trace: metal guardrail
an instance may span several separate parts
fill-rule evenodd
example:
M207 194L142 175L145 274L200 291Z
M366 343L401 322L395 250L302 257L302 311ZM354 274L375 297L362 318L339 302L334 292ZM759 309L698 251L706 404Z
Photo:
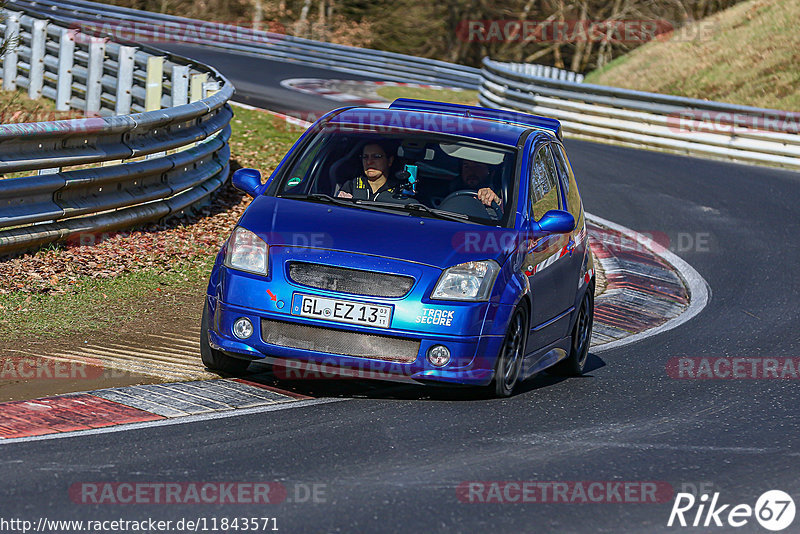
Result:
M484 58L479 96L480 105L503 108L552 117L560 120L565 134L586 139L655 149L688 155L710 157L742 162L774 165L800 170L800 114L773 110L588 84L583 84L541 77L522 72L517 67Z
M199 201L222 184L228 172L232 85L213 68L149 47L104 36L104 24L88 24L91 35L77 32L79 22L142 22L145 33L151 21L207 27L221 35L225 25L125 9L81 0L11 0L10 4L27 13L10 15L0 27L6 36L18 36L18 47L3 58L3 88L24 87L33 98L44 96L55 100L59 109L79 109L96 117L43 123L0 125L0 172L38 171L36 175L0 180L0 254L22 250L85 232L111 231L176 213ZM378 74L388 80L413 81L463 87L479 87L480 104L559 118L566 133L576 137L689 154L800 169L800 117L796 114L580 83L580 76L558 70L484 60L481 71L437 61L313 41L235 27L236 42L203 41L223 48L347 72ZM209 83L220 91L195 102L202 89L213 89ZM712 126L730 127L728 132L707 131L708 115ZM86 170L63 167L88 164L95 166ZM45 12L49 21L35 18Z
M485 58L481 70L433 60L325 43L239 27L139 11L82 0L11 0L11 5L25 5L63 17L74 23L121 29L131 28L145 37L164 37L167 28L175 28L177 35L189 35L188 28L208 37L202 43L229 50L360 74L375 74L389 80L479 88L481 105L505 108L554 117L562 121L564 132L571 136L638 147L644 147L683 154L718 158L735 161L799 168L798 116L782 112L580 83L582 75L538 65L500 63Z
M227 103L234 91L232 84L211 67L151 48L80 34L63 21L37 19L26 13L7 12L3 27L4 35L18 38L14 51L3 58L3 87L9 89L24 87L32 98L48 97L55 100L60 110L77 109L89 115L80 119L0 125L0 174L37 171L30 175L0 179L0 254L16 252L83 233L98 233L116 230L176 214L203 200L223 183L228 177L231 109Z
M68 20L74 24L106 31L134 32L143 39L167 40L180 43L183 37L202 36L202 43L187 42L285 61L301 61L305 64L353 74L379 76L385 80L442 85L476 90L480 82L480 70L476 68L395 53L334 44L237 26L149 12L81 0L12 0L7 5L17 8L24 8Z
M301 61L305 64L358 75L378 75L385 80L392 81L433 84L472 89L477 89L481 82L480 69L442 61L377 50L341 45L248 28L232 24L224 24L138 10L84 0L10 0L9 5L36 11L47 16L56 16L71 23L77 28L92 29L112 34L134 35L141 39L176 43L199 44L257 56L286 61ZM509 64L523 72L542 77L581 82L584 75L549 66L530 64Z
M583 74L578 73L550 66L537 64L519 63L504 63L503 65L507 67L511 71L529 76L553 79L579 83L583 82L584 78Z

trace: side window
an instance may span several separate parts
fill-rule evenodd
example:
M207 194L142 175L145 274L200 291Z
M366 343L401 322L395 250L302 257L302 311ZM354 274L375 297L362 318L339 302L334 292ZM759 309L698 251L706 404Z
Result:
M285 177L279 189L278 194L291 193L307 193L310 185L313 180L309 180L314 174L319 172L320 164L323 158L319 154L326 154L322 149L330 144L330 137L323 138L322 136L316 138L312 144L306 147L300 158L295 162L290 174Z
M530 175L531 179L530 185L532 210L534 220L539 220L543 214L552 209L559 209L559 200L558 187L556 186L557 174L549 148L546 145L538 149L534 157L533 164Z
M569 164L563 147L554 143L552 147L558 172L566 198L567 204L567 209L574 217L577 222L581 213L581 201L574 175Z

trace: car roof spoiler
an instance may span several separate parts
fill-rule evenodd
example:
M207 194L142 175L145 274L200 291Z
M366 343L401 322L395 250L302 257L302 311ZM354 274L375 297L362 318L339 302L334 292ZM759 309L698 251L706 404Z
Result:
M456 104L402 98L398 98L390 105L388 109L408 110L454 114L469 118L475 118L496 120L514 124L530 126L551 131L559 140L563 140L560 120L533 115L520 112Z

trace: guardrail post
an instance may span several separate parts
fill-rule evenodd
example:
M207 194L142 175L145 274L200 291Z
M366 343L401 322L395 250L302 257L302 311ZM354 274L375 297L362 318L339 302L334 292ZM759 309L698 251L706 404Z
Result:
M180 66L176 65L172 67L172 83L171 106L177 106L187 104L189 95L189 66Z
M20 14L13 12L7 14L5 33L4 37L10 45L4 57L3 74L3 89L8 91L16 89L16 84L18 61L17 47L20 27Z
M92 37L89 46L89 57L87 79L85 115L94 115L99 113L100 107L102 88L101 80L103 73L103 62L105 54L105 39Z
M207 98L214 95L220 90L220 84L216 81L208 81L202 84L202 97Z
M203 87L208 77L207 73L201 73L199 74L194 74L191 76L191 80L190 101L193 102L203 99Z
M119 50L117 80L115 114L118 115L125 115L130 114L131 110L134 63L135 53L138 48L127 46L120 46Z
M73 75L72 71L73 65L75 45L75 31L64 29L61 33L59 49L57 86L56 97L56 109L59 111L66 111L70 109L70 104L72 93L72 85Z
M44 67L45 44L46 38L47 20L33 20L31 31L31 50L29 80L28 94L29 98L35 100L40 98L42 94Z
M159 56L149 56L147 62L146 83L145 106L145 111L161 110L161 98L163 86L163 68L164 58Z

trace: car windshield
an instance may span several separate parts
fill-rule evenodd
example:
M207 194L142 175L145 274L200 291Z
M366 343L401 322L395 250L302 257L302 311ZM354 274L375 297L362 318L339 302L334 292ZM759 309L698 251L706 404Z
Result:
M408 213L412 216L432 217L462 222L506 227L511 216L515 183L516 155L515 150L484 142L418 131L393 131L389 133L329 127L316 135L277 177L269 193L277 196L312 201L337 203L365 209Z

